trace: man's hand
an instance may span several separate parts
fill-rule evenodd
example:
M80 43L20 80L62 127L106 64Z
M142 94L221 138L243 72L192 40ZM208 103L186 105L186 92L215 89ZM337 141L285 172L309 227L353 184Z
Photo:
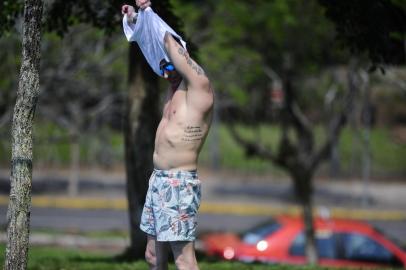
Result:
M130 22L136 23L135 22L137 16L137 12L136 14L134 7L130 5L123 5L121 10L123 15L126 14L127 14L127 16Z
M136 13L134 7L130 5L123 5L122 7L122 11L121 9L123 15L126 14L127 14L127 16L131 17L135 14L133 13Z
M136 6L142 10L146 9L146 8L151 6L151 1L149 0L136 0Z

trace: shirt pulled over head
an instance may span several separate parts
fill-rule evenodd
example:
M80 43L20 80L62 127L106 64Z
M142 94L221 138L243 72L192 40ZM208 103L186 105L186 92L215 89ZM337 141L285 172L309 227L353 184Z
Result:
M144 10L140 10L135 24L129 21L126 13L123 18L123 27L125 36L129 42L136 41L147 61L155 73L160 76L163 76L160 70L160 63L164 60L168 63L170 60L164 46L164 38L167 31L180 41L181 45L186 49L186 42L164 21L149 7Z

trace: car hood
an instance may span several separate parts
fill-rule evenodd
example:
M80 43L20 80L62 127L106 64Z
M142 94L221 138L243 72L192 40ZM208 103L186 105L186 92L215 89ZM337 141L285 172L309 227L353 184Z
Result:
M241 242L239 237L235 234L231 233L213 233L215 234L210 234L202 237L203 242L206 247L206 248L215 249L221 251L222 251L227 248L234 248L238 246Z

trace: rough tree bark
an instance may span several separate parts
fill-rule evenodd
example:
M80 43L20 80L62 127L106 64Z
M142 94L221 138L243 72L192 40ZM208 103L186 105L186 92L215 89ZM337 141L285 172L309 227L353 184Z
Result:
M26 0L24 10L24 25L22 47L22 54L23 56L16 102L14 110L12 129L12 149L11 172L11 183L10 198L7 216L7 229L8 239L6 251L5 270L26 269L29 243L30 210L31 204L31 190L32 174L33 120L39 93L39 76L40 54L41 30L41 22L43 7L43 2L40 0Z
M158 79L146 62L136 43L131 43L129 57L129 93L127 101L125 127L125 148L126 162L127 184L127 196L129 208L130 232L130 246L127 250L124 256L134 259L144 258L146 242L146 235L139 228L142 211L148 186L148 180L153 168L153 163L152 159L153 155L155 134L159 122L160 116L159 103L160 105L160 95L158 83Z

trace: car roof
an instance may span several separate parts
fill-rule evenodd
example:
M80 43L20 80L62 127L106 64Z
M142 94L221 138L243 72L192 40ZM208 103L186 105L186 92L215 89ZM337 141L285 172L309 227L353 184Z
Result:
M314 220L314 224L317 229L329 229L342 230L344 231L349 230L354 231L365 232L365 233L374 231L374 228L366 222L355 220L350 219L334 218L329 218L325 219L325 218L316 217ZM284 226L289 226L303 228L303 221L302 217L298 216L279 216L275 219Z

